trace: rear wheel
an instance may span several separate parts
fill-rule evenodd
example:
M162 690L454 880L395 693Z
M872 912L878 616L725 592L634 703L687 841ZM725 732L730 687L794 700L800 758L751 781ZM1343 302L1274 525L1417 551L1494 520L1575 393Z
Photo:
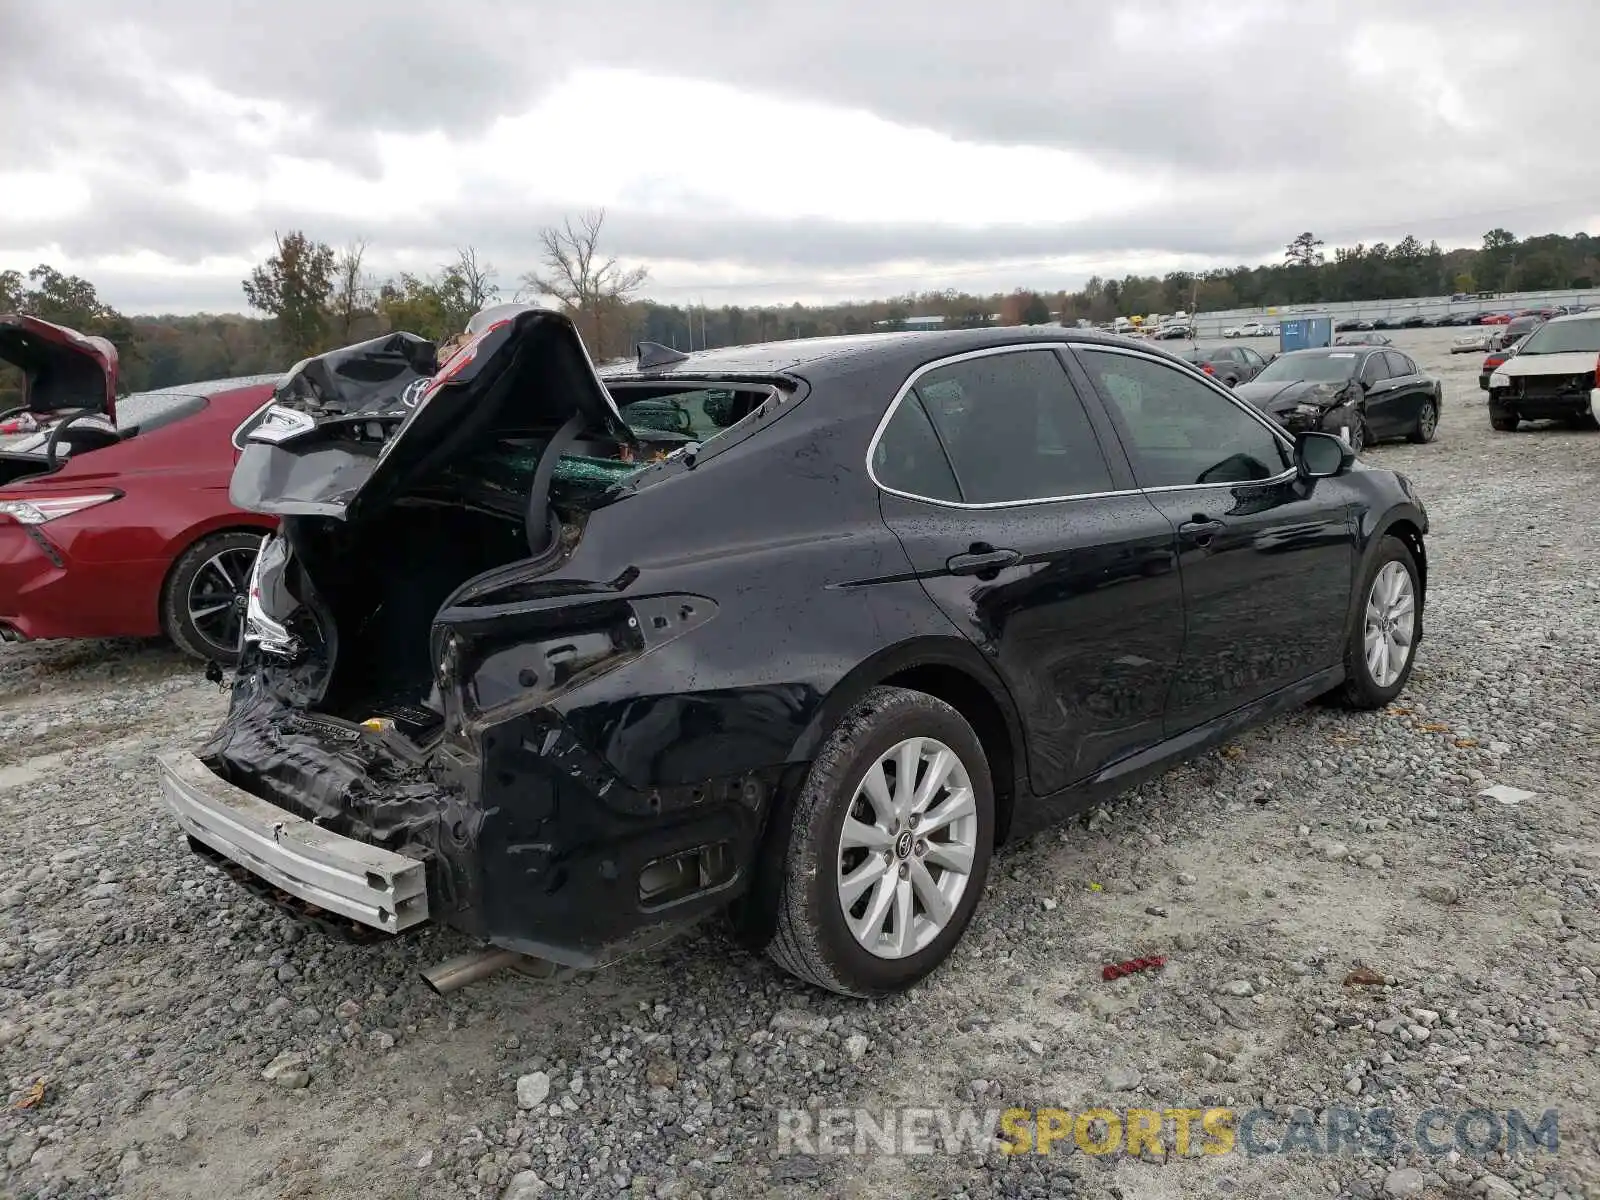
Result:
M1490 419L1492 430L1506 432L1516 431L1520 423L1520 419L1514 415L1499 415L1491 414Z
M232 666L238 658L250 576L263 534L236 531L216 534L200 539L178 558L169 576L162 600L162 624L168 636L180 650L193 657Z
M977 736L958 712L933 696L896 688L876 688L845 716L813 761L793 805L786 852L768 886L776 888L776 926L766 954L790 973L829 990L852 996L881 996L909 987L943 963L963 934L984 889L993 841L994 797L989 767Z
M1436 401L1430 397L1424 401L1422 409L1419 413L1415 427L1407 439L1413 443L1424 444L1432 441L1436 434L1438 419L1438 411Z

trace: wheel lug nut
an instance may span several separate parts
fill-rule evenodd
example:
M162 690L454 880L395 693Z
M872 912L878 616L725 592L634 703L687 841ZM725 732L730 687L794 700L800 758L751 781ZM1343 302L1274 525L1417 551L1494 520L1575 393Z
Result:
M915 851L918 856L925 855L927 850L927 842L920 840L918 840L915 846Z
M909 818L909 826L914 828L919 824L920 818L919 814L914 813Z
M902 863L898 870L899 877L903 879L907 878L909 874L909 868L907 864Z

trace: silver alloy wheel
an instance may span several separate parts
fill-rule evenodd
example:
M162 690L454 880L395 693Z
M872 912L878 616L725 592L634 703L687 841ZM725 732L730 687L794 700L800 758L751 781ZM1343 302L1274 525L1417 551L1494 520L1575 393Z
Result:
M186 600L188 618L196 633L212 647L227 652L237 650L245 612L250 575L258 550L253 547L235 547L223 550L206 560L191 579Z
M836 887L847 925L859 944L876 958L899 959L923 950L948 926L965 892L973 868L978 832L977 811L969 773L956 752L934 738L909 738L890 748L868 769L852 795L841 832L836 869Z
M1436 427L1437 419L1437 414L1433 400L1425 401L1423 410L1419 417L1418 425L1420 436L1425 440L1430 440Z
M1391 686L1404 670L1415 641L1416 614L1414 586L1410 574L1400 561L1390 561L1381 568L1374 579L1366 604L1364 643L1367 667L1375 684L1382 689Z

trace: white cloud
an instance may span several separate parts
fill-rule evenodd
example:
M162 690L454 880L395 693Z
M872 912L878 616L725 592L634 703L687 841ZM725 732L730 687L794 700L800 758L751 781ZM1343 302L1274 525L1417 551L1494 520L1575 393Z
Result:
M1333 244L1418 237L1463 245L1497 223L1523 234L1582 228L1600 192L1600 163L1586 152L1588 47L1600 31L1600 12L1579 0L1552 0L1545 22L1509 26L1490 0L1415 0L1402 8L1373 0L1174 2L1072 7L1045 0L992 0L978 8L937 0L816 0L805 7L768 0L677 0L669 13L643 0L535 11L465 0L449 13L423 0L293 0L225 14L196 0L155 0L134 9L106 0L77 0L73 10L34 6L0 42L0 162L0 268L46 261L87 276L121 306L240 308L243 270L289 227L335 243L365 236L374 271L431 270L458 245L474 244L502 268L502 283L536 263L538 228L585 207L607 206L612 253L651 267L653 295L771 303L942 287L1070 286L1092 273L1191 268L1276 257L1288 236L1309 227Z

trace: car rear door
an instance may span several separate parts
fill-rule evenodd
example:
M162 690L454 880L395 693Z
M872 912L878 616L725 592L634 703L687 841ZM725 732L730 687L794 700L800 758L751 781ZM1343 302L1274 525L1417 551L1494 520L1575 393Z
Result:
M1409 433L1417 427L1423 404L1432 399L1432 381L1421 373L1415 362L1402 352L1391 349L1385 352L1393 394L1388 403L1396 423L1394 432L1397 436Z
M1132 483L1131 473L1104 412L1083 403L1062 343L986 349L928 364L909 378L874 437L871 459L885 521L897 533L929 597L996 667L1016 702L1026 742L1026 760L1032 789L1042 795L1057 791L1163 738L1163 708L1181 652L1183 617L1173 526Z
M1352 516L1355 494L1342 480L1301 481L1294 470L1290 442L1264 417L1223 390L1149 354L1121 348L1078 345L1074 351L1110 412L1139 484L1179 534L1185 618L1183 653L1167 706L1168 736L1180 734L1333 666L1340 661L1357 547Z

